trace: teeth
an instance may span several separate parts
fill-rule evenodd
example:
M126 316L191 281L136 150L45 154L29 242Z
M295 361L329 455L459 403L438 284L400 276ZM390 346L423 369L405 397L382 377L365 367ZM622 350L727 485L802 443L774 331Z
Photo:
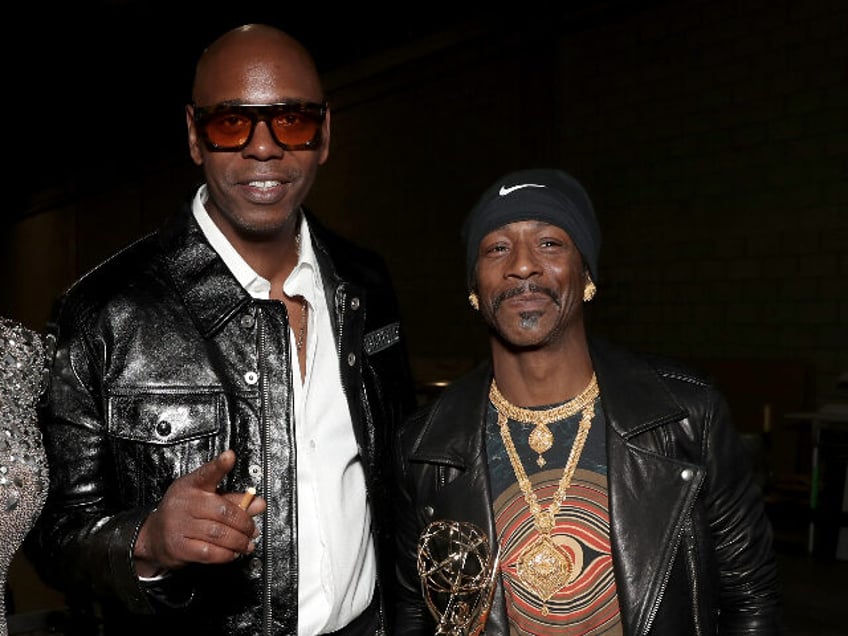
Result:
M280 182L276 180L269 180L265 181L250 181L249 186L262 189L272 188L280 184Z

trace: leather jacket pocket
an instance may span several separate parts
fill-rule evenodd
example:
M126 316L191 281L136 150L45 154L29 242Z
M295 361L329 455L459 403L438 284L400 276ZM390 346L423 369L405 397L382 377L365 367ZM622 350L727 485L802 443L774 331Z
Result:
M226 402L222 392L198 393L195 386L189 391L171 390L165 391L128 391L108 397L107 426L120 496L139 505L145 505L159 500L173 480L195 469L218 454L218 439L225 417Z

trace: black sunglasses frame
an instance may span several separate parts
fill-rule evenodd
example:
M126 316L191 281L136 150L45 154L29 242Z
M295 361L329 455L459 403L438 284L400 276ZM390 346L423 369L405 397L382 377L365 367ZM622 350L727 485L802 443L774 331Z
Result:
M257 125L261 121L265 122L275 142L285 150L311 150L319 147L322 139L322 126L328 110L328 103L298 102L282 102L267 104L236 104L226 103L203 107L192 104L194 119L199 134L210 151L217 152L235 152L243 150L251 141ZM213 116L228 112L232 112L247 117L251 122L251 127L245 142L236 146L222 146L211 141L207 134L206 125ZM270 119L280 115L289 113L305 115L314 119L318 125L315 135L312 139L304 143L291 145L283 142L277 137L274 127L270 123Z

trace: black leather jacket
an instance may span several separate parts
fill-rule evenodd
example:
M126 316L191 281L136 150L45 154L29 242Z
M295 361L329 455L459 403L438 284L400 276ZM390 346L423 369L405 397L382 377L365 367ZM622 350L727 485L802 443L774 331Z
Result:
M43 414L45 443L50 458L51 488L48 503L26 551L44 579L66 592L70 603L93 594L102 606L106 626L117 625L116 634L294 635L297 627L297 555L294 430L287 314L281 302L254 299L242 288L206 240L187 207L159 231L136 242L82 278L60 299L49 332L55 336L55 357L48 405ZM349 403L366 478L382 572L381 589L385 591L385 576L393 576L386 466L391 433L414 405L414 393L396 299L383 260L328 232L307 212L335 332L342 383ZM238 461L222 488L237 491L255 483L268 503L256 552L229 565L189 566L154 584L139 583L131 556L137 531L172 481L231 447ZM386 602L381 608L385 626Z
M608 478L614 572L625 635L779 634L777 575L771 532L760 491L752 480L751 464L736 436L724 398L705 379L671 362L636 356L593 340L591 350L606 419ZM416 568L416 546L420 532L433 520L444 519L473 522L494 538L490 486L483 432L491 368L488 362L447 388L436 402L412 416L399 437L396 461L401 466L398 527L399 589L398 634L433 634L432 624L422 598ZM502 587L499 581L485 633L499 636L509 633Z

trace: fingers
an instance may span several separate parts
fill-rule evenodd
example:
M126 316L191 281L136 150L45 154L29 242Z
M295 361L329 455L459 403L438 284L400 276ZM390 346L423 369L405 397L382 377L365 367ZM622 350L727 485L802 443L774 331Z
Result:
M185 476L186 479L190 480L195 487L210 493L215 493L218 485L231 470L234 466L236 457L234 451L228 449L220 454L214 459L202 465L191 473Z
M265 511L266 504L263 498L254 496L255 490L248 497L238 492L218 493L218 486L235 465L235 452L228 450L193 471L174 481L166 491L156 511L150 515L143 525L136 546L135 555L148 565L173 569L192 562L207 563L223 563L231 561L239 555L252 553L255 548L253 541L259 533L253 517Z
M182 544L173 548L187 561L206 563L217 563L228 562L242 554L251 554L255 548L253 539L258 533L251 520L249 534L239 531L226 523L210 520L202 520L188 527L182 537L178 539Z
M142 558L159 568L176 569L190 563L225 563L231 561L239 555L252 553L255 548L253 540L258 536L258 530L250 514L240 508L232 499L236 494L222 496L195 489L191 498L179 493L165 497L157 510L150 515L143 525L137 541L135 553L137 558ZM264 507L264 503L255 500L251 505Z
M255 489L250 487L243 493L225 493L224 496L243 510L251 517L255 517L263 513L267 509L267 504L264 498L255 494ZM252 489L254 494L250 494Z
M186 538L182 547L181 551L192 556L186 562L209 564L222 564L230 562L238 558L243 555L247 555L253 553L255 549L255 544L251 541L246 548L241 550L235 549L231 549L205 541Z

